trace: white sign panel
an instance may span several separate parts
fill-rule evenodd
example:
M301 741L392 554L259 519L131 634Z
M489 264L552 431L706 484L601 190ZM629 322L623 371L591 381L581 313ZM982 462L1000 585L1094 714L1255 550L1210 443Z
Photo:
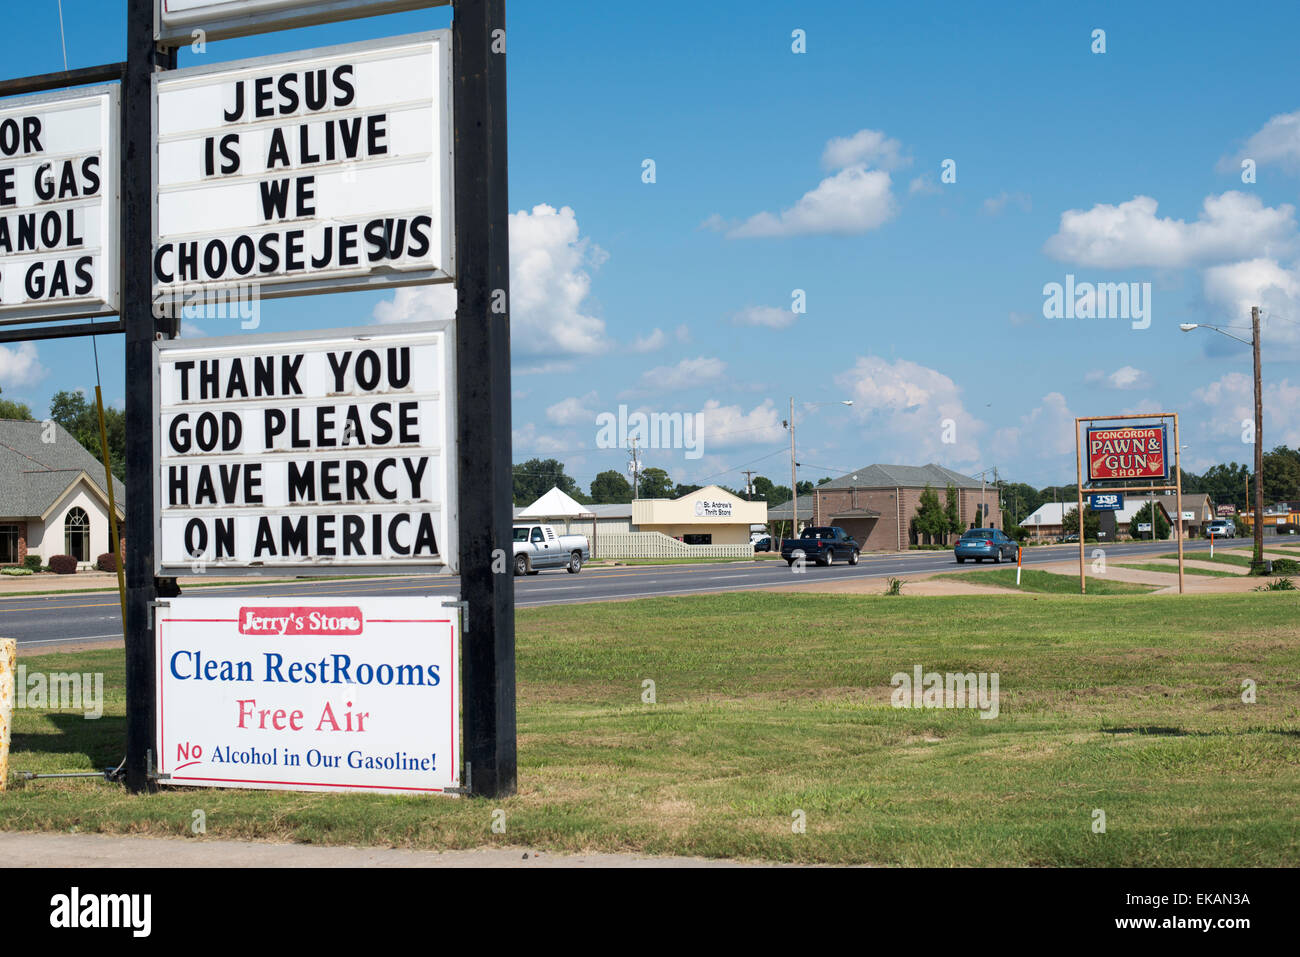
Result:
M451 0L155 0L155 36L159 39L185 42L204 41L407 10L446 5Z
M449 30L419 36L155 75L156 165L153 274L155 301L174 301L201 289L242 288L255 283L262 297L445 281L454 278Z
M697 517L706 517L715 518L732 516L732 503L724 500L713 501L701 499L694 502L694 512Z
M0 324L114 314L118 311L119 104L117 87L105 86L6 101L0 108Z
M201 345L174 339L155 344L157 414L155 503L158 575L255 573L327 574L339 569L381 571L457 571L454 347L451 322L312 333L302 337L248 336L201 340Z
M456 673L458 635L456 610L443 606L451 597L339 598L317 601L296 598L186 597L162 601L156 609L158 768L165 784L327 791L439 792L458 785L459 731Z

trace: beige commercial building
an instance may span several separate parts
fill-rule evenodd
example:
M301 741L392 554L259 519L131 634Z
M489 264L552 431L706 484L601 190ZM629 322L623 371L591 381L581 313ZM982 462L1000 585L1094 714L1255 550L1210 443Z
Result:
M657 531L690 545L749 544L751 525L764 525L768 519L766 502L748 502L714 484L675 499L639 499L632 502L632 524L634 529L645 532Z

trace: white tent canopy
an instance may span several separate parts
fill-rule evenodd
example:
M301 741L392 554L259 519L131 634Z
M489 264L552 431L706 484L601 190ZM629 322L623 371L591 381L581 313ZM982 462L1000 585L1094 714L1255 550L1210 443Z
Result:
M561 518L592 517L590 510L556 487L553 488L521 512L518 517L524 519Z

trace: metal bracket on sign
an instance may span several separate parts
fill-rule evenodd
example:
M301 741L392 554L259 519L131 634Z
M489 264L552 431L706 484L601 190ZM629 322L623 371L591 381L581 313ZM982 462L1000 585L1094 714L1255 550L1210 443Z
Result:
M147 778L152 780L165 781L171 779L171 775L167 773L158 771L154 763L154 759L152 749L147 750Z
M468 603L462 600L455 601L446 601L442 603L442 607L455 607L460 609L461 613L462 632L467 635L470 629Z

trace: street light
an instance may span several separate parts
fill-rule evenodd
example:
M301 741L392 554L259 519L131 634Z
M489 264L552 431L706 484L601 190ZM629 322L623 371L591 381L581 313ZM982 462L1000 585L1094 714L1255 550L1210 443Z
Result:
M1254 305L1251 310L1251 324L1252 338L1247 340L1233 334L1218 326L1200 323L1182 323L1178 326L1182 332L1189 332L1197 328L1207 328L1240 342L1252 346L1254 371L1255 430L1255 507L1253 516L1254 552L1252 563L1252 573L1260 574L1263 570L1262 478L1263 456L1262 423L1262 387L1260 345L1260 330L1259 307Z
M791 526L792 538L797 530L797 489L795 444L794 399L791 395L789 402L790 412L788 421L782 424L790 431L791 455L791 490L792 522ZM845 406L853 406L853 400L826 400L821 402L805 403L805 405L815 408L827 404L833 404L837 402Z

